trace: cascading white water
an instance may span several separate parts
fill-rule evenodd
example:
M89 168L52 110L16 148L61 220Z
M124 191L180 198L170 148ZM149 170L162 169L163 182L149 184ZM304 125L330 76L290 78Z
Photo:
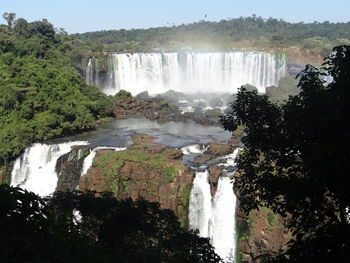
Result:
M190 229L198 229L200 237L209 237L211 243L214 247L217 254L226 262L234 262L235 258L236 246L235 233L236 235L236 222L235 218L236 202L236 197L233 190L233 173L229 173L225 170L226 176L222 176L219 178L217 190L214 197L211 197L210 186L208 179L209 175L207 170L204 172L197 172L193 184L190 197L189 212L189 223ZM227 167L236 165L234 160L241 149L237 148L233 153L223 158L228 160L224 165Z
M94 85L98 86L100 85L99 74L99 66L98 59L94 58L90 58L88 61L88 62L85 69L85 80L88 85Z
M71 147L75 145L86 145L88 142L78 141L70 142L49 145L47 144L36 143L25 149L24 153L16 159L11 176L11 186L21 187L22 188L35 193L41 196L46 196L51 194L55 191L57 184L56 164L59 157L71 151Z
M236 148L233 152L232 154L227 155L222 158L225 159L226 159L226 163L222 164L226 167L232 166L236 166L236 158L238 154L242 149L243 148Z
M212 216L210 222L210 239L218 255L220 255L225 261L232 262L234 261L236 248L235 233L235 226L236 228L235 219L236 201L236 197L233 191L232 187L232 180L228 176L219 178L217 191L213 199L212 210Z
M96 154L96 151L101 150L110 150L121 151L126 149L126 147L114 147L101 146L94 148L89 154L89 155L85 157L83 164L83 169L82 167L81 175L83 175L87 173L88 169L92 166L93 160Z
M105 87L101 87L103 91L109 95L113 95L122 89L129 91L134 95L147 90L150 94L157 94L171 90L187 93L194 93L198 92L207 93L215 93L236 92L241 85L250 84L256 87L260 93L265 93L265 88L269 86L276 86L280 78L286 74L286 60L285 55L262 52L171 52L167 53L114 53L110 54L109 73L109 83ZM86 70L86 74L91 71Z
M185 155L200 153L201 153L205 152L208 148L208 146L202 145L202 146L198 144L196 144L187 146L181 148L182 153Z
M209 173L206 169L204 172L197 172L195 178L193 182L193 186L191 191L189 207L189 223L190 229L199 230L199 237L209 237L209 221L211 217L211 206L212 208L210 186L208 182Z

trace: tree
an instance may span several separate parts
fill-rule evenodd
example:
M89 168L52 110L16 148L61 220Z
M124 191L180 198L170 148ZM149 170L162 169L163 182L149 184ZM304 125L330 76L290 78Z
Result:
M14 13L9 13L5 12L3 15L3 18L6 20L9 27L13 27L16 16L16 14Z
M213 263L221 261L215 253L208 239L198 237L195 233L187 231L180 227L178 220L172 211L160 209L159 204L141 200L134 202L130 199L121 201L114 198L112 193L80 192L63 192L55 193L54 196L43 199L34 194L18 188L13 188L7 185L0 185L0 248L1 262L117 262L140 262L155 263L162 262L177 263L208 262Z
M241 172L235 181L235 189L240 192L242 207L246 212L262 204L269 206L288 219L288 225L293 231L294 237L290 242L287 249L271 257L270 261L281 262L347 262L350 255L350 243L349 239L350 229L348 210L350 206L347 181L348 177L348 165L350 158L350 113L348 109L350 102L350 46L338 46L330 56L326 58L323 69L319 70L309 65L300 74L299 86L301 90L299 94L290 98L284 106L278 106L268 101L267 96L259 95L254 91L248 91L243 88L239 91L236 101L232 103L232 113L221 117L221 122L227 130L233 131L240 125L246 125L246 135L242 140L245 147L238 159L238 167ZM325 83L324 77L327 73L334 78L330 83Z

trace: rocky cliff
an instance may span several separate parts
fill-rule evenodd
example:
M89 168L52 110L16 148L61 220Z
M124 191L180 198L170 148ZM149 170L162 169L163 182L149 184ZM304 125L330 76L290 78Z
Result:
M246 214L238 208L237 215L238 249L241 262L257 263L262 262L267 258L269 254L272 254L284 248L292 237L291 233L285 225L285 219L279 215L274 213L271 209L264 207L259 207L259 209L255 209Z
M88 170L87 174L82 176L79 184L80 190L112 191L120 199L131 197L134 200L142 198L148 201L160 203L161 207L173 210L177 215L184 226L187 225L187 212L191 186L193 179L193 172L188 168L178 159L182 154L181 150L162 145L153 141L154 138L140 134L135 134L133 137L134 144L123 151L116 151L104 150L98 151L94 159L92 167Z

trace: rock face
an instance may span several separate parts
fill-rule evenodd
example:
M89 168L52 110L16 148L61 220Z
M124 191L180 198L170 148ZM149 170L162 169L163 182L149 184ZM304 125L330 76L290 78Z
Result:
M284 247L292 237L291 234L285 226L285 222L283 218L268 208L264 207L260 207L259 210L253 210L247 215L238 208L236 214L237 218L238 238L238 249L240 253L241 261L244 262L255 263L264 262L264 256L276 252Z
M135 134L133 137L134 145L127 148L127 150L115 152L106 150L98 151L94 160L93 165L88 171L86 175L82 176L79 184L80 190L112 191L120 199L129 198L136 199L143 198L148 201L160 203L162 208L170 209L174 211L180 219L181 223L185 226L187 225L187 212L191 186L193 179L193 173L177 159L182 155L181 150L162 145L158 143L152 142L154 138L140 134Z
M214 197L217 190L218 182L220 176L221 176L222 172L221 168L218 165L214 164L212 165L210 165L208 169L209 173L209 181L211 193L211 196Z
M0 184L4 183L6 182L5 178L6 178L7 169L5 167L1 167L0 170Z
M7 163L9 164L0 167L0 184L7 183L5 184L10 184L11 182L11 172L13 168L14 162Z
M56 167L56 171L58 176L58 180L57 184L56 191L74 191L79 184L79 182L82 168L84 159L89 153L89 150L83 146L74 146L72 151L60 157L57 161Z

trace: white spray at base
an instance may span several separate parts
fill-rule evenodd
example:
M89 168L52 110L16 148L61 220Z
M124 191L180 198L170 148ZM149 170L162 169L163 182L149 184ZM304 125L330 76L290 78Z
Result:
M182 153L185 155L200 153L204 153L208 148L208 146L196 144L187 146L181 148Z
M96 151L101 150L110 150L119 151L126 150L126 147L114 147L100 146L95 148L94 148L86 158L84 159L83 166L81 173L81 175L83 175L87 173L87 172L90 168L92 166L93 160L96 155Z
M189 212L189 223L190 229L198 229L200 237L208 237L216 252L225 262L234 262L236 249L236 241L235 237L236 233L236 221L235 217L236 203L236 197L233 190L233 173L226 173L227 176L223 176L219 178L217 190L215 196L211 197L209 181L208 182L209 174L207 170L203 172L197 172L193 184L190 197ZM234 161L240 149L236 149L233 153L224 157L227 161L224 167L237 165Z
M85 145L89 143L82 141L77 141L73 142L69 142L49 145L47 144L35 143L31 146L25 149L24 153L16 159L11 175L11 186L20 187L23 189L34 192L40 196L47 196L52 194L56 188L58 179L56 171L56 164L59 157L71 151L72 146L77 145Z

